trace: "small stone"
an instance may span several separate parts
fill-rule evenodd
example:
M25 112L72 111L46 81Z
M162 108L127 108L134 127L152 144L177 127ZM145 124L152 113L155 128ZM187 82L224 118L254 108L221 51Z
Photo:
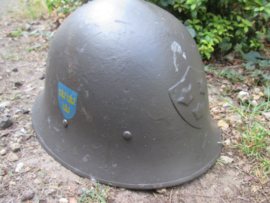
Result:
M23 194L21 200L24 201L30 200L34 197L35 193L34 191L30 190L26 190Z
M43 73L41 77L38 78L41 80L45 79L45 74Z
M6 108L11 106L11 102L10 101L7 101L0 103L0 107L5 107Z
M217 127L220 127L222 129L226 129L230 126L223 120L220 120L217 125L219 126Z
M259 95L254 95L253 98L254 100L258 100L262 97Z
M38 178L37 177L34 181L33 180L34 184L41 184L43 182Z
M68 200L65 198L60 198L59 201L59 203L68 203Z
M53 195L51 194L56 193L56 189L52 188L50 188L47 194L49 195Z
M269 120L270 120L270 112L263 112L262 115Z
M25 29L26 31L30 31L32 28L32 26L30 24L26 23L25 25Z
M22 162L18 163L15 169L15 172L18 172L23 168L24 164L25 163Z
M40 199L38 203L47 203L47 200L41 199Z
M45 79L45 74L42 72L37 72L34 77L40 79L41 80Z
M259 92L261 92L260 88L255 88L254 91L255 94L259 94Z
M12 121L6 116L4 116L4 118L0 120L0 129L5 129L13 125L13 121Z
M238 99L243 103L248 103L249 99L247 96L243 96L245 97L239 97Z
M14 114L17 114L21 112L21 110L20 109L16 109L14 112Z
M22 112L24 115L29 113L31 111L27 109L28 110L23 110Z
M249 96L249 93L245 91L240 91L238 95L241 96Z
M10 183L9 181L9 186L12 187L16 186L16 183L12 181Z
M166 192L166 188L161 188L163 189L157 189L156 192L160 194L165 194Z
M0 184L2 182L3 178L3 176L0 176Z
M15 87L19 87L23 85L21 82L16 82L14 83Z
M229 107L230 106L229 103L225 103L221 106L224 107Z
M13 68L12 71L14 72L18 72L18 68Z
M21 132L25 134L28 132L24 129L26 128L21 128L20 131Z
M227 145L227 146L231 144L231 143L230 139L228 139L224 141L225 145Z
M262 92L257 93L262 97L264 96L264 93Z
M252 100L251 103L252 106L258 106L258 104L256 100Z
M2 149L0 152L0 153L2 156L6 154L7 153L6 149Z
M13 145L12 143L10 147L13 152L16 152L20 150L21 145L18 143L13 143Z
M31 169L29 166L25 168L24 172L29 172Z
M9 161L13 162L19 160L19 157L14 153L10 153L7 158Z

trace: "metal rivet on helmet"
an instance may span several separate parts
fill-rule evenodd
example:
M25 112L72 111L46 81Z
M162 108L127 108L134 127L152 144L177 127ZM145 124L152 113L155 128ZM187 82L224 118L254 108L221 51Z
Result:
M67 128L68 126L68 121L65 119L64 118L62 122L64 127Z
M125 131L123 134L124 139L128 140L131 139L132 135L129 131Z
M96 0L88 3L69 15L57 31L50 45L47 62L45 88L41 91L34 104L32 118L36 134L44 148L58 161L66 167L80 175L104 183L122 187L137 189L152 189L177 185L193 179L206 172L215 162L221 152L221 136L220 131L210 114L207 88L203 65L197 46L187 30L176 18L166 11L150 3L140 0Z

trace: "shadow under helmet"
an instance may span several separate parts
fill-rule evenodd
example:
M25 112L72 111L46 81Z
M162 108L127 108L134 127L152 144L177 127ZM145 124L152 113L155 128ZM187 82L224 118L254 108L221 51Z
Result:
M221 147L219 143L221 139L220 131L210 114L206 79L202 62L196 45L189 33L179 20L166 11L150 3L140 0L95 0L74 11L63 23L52 40L47 59L45 88L39 94L34 104L32 118L35 131L43 147L58 161L67 168L80 175L100 182L126 188L139 189L153 189L177 185L195 178L207 171L215 162L220 155Z

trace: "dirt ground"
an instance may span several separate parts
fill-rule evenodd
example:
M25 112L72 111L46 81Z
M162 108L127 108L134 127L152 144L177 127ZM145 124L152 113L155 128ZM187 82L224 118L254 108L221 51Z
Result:
M80 177L63 167L50 156L40 145L34 132L31 120L31 109L38 94L44 85L46 59L49 45L49 40L53 33L55 24L52 19L47 19L25 22L8 13L1 16L0 25L0 120L6 115L13 122L12 126L0 131L0 151L4 153L0 154L0 202L7 203L26 201L43 203L64 202L77 202L84 189L96 187L90 180ZM187 203L192 202L218 202L222 203L229 202L270 202L270 183L263 184L255 177L249 173L247 162L240 157L237 147L223 147L222 155L232 158L232 163L217 162L207 173L194 180L180 186L169 188L163 191L137 191L101 185L108 189L107 202L114 202L121 203L134 202L138 203L157 202ZM220 81L208 77L208 82L211 86L209 95L211 103L214 104L219 101L216 92ZM232 133L230 129L222 130L223 138ZM13 37L9 33L20 32L19 36ZM18 28L22 28L21 32Z

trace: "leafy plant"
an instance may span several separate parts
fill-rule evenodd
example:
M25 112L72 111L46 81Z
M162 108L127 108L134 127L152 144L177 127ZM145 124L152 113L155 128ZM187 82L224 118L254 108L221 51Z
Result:
M98 183L96 183L95 186L88 189L83 188L79 197L77 197L79 203L94 202L98 202L106 203L106 201L108 194L108 187L104 187Z
M217 70L215 71L216 75L220 76L221 77L227 78L228 80L235 81L244 81L244 77L242 76L242 72L240 69L238 72L232 71L234 70L223 69L221 70Z
M15 31L10 33L8 36L13 37L18 37L22 36L22 28L19 28Z
M270 93L268 95L267 101L263 102L256 106L252 105L250 100L249 104L241 103L239 107L234 105L227 99L221 99L225 101L229 106L230 110L235 113L241 116L241 122L238 126L238 130L241 136L241 141L236 142L237 147L244 152L245 152L246 156L251 158L252 160L256 160L253 165L256 169L262 170L266 178L270 172L270 158L269 139L270 131L268 127L262 124L258 118L261 115L266 112L269 112L270 108ZM269 89L266 90L270 92Z
M195 39L198 45L201 54L203 58L210 59L212 55L225 54L233 50L239 50L242 55L251 51L256 51L263 48L262 40L262 36L265 36L265 39L270 41L270 34L268 21L270 17L270 4L268 0L223 0L221 1L209 0L147 0L164 8L173 14L184 23L191 34ZM240 45L242 49L238 49ZM190 23L187 26L186 22Z
M30 52L34 50L36 50L41 47L41 44L37 44L34 46L30 47L26 47L26 49L29 53Z
M49 10L50 15L54 9L58 9L57 14L62 13L65 15L67 15L73 11L77 8L83 4L81 3L85 3L89 0L46 0L46 4Z

